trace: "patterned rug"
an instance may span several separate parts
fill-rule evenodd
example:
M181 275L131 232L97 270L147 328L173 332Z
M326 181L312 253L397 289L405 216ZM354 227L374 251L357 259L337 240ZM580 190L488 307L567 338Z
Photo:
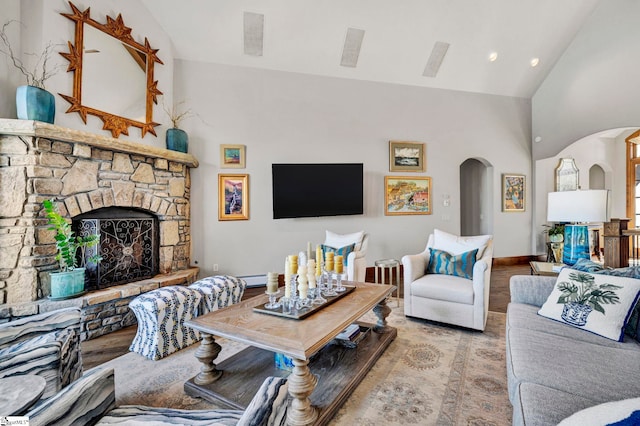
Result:
M398 336L385 352L330 423L335 426L376 425L511 425L512 410L507 395L505 349L505 314L490 312L486 329L483 333L405 317L402 305L397 308L394 300L388 304L393 310L388 319L389 325L398 328ZM201 367L193 355L198 345L194 345L159 361L152 361L130 352L103 365L115 368L117 404L140 404L154 406L193 409L217 408L213 404L184 394L183 383L198 373ZM215 339L224 347L218 358L218 362L247 347L227 339ZM366 315L363 320L376 323L372 313Z

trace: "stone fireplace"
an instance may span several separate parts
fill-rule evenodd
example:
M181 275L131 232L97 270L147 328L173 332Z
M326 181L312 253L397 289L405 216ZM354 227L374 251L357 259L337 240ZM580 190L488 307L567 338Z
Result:
M197 160L191 155L32 121L0 119L0 247L0 321L70 305L81 306L88 314L97 304L114 302L113 311L127 310L128 298L163 285L192 282L197 277L197 268L190 268L190 168L198 166ZM111 232L103 248L120 253L102 269L94 271L95 279L106 278L110 283L96 281L84 297L59 302L49 300L48 272L57 270L55 242L42 209L43 199L53 199L62 215L74 221L78 232L91 232L90 227L105 226L101 232ZM123 226L129 227L129 236L121 232ZM154 252L148 252L152 241L155 245ZM117 222L124 215L127 222Z

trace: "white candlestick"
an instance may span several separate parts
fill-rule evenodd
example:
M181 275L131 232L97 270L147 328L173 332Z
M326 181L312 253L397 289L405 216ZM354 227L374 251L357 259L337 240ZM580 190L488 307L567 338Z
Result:
M315 275L316 271L315 272L316 267L315 262L312 258L308 261L307 268L307 274L309 286L309 288L316 288L316 279Z

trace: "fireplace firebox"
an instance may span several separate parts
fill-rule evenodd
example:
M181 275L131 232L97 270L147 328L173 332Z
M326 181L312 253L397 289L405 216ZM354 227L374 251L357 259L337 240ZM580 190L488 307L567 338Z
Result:
M82 236L93 235L99 233L101 237L98 246L87 250L85 257L91 256L97 253L102 257L102 261L97 265L88 263L85 278L85 290L92 290L101 289L120 284L152 277L158 273L158 221L154 215L140 210L126 208L110 207L91 211L75 217L72 222L77 235Z

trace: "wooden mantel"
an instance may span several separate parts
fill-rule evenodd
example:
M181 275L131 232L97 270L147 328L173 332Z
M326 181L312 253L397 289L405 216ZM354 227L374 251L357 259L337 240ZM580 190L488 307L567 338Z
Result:
M127 141L62 127L38 121L10 119L0 119L0 135L12 135L30 137L37 137L68 142L79 142L96 147L113 151L159 158L183 164L191 168L196 168L199 164L196 158L190 154L160 148L142 143Z

